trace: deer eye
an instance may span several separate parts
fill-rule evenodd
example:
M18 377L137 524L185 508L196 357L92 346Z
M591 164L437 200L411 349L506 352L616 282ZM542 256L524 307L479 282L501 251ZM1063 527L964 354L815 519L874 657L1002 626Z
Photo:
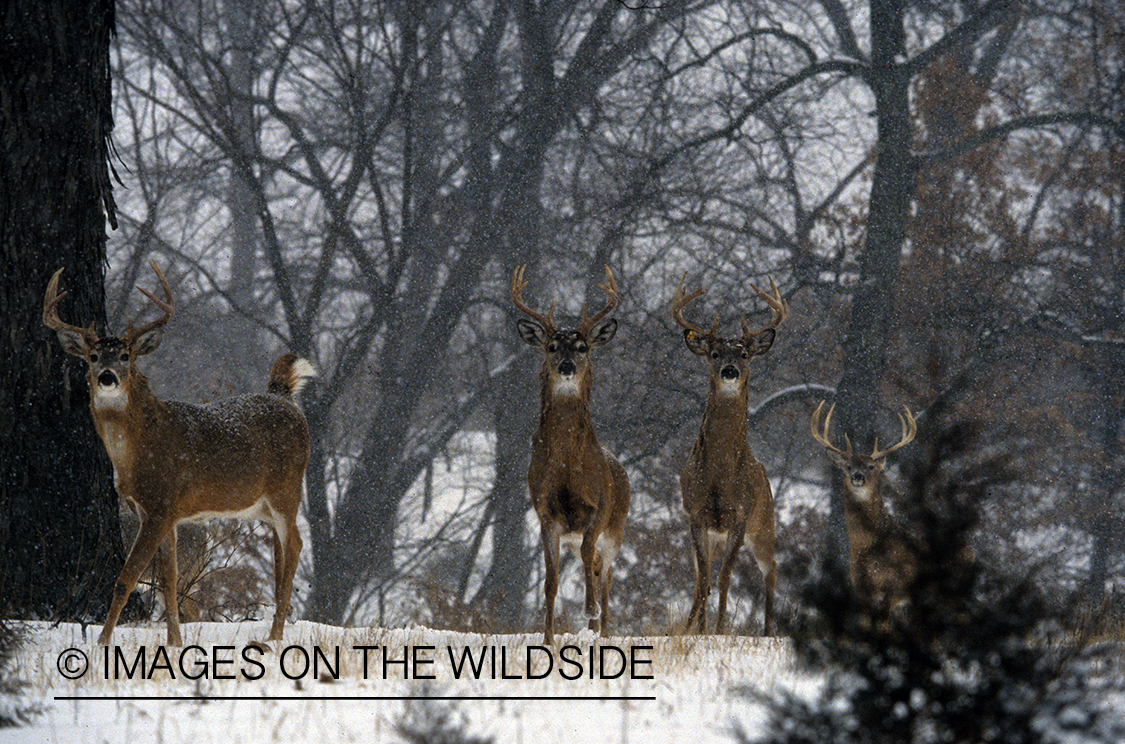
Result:
M588 347L584 344L578 344L575 348L576 353L583 354L588 351Z
M125 352L120 355L120 361L124 362L128 362L129 360L129 352Z
M90 353L89 358L90 362L94 363L98 362L99 357L97 353Z
M717 360L721 357L720 356L719 352L715 351L711 351L711 357L713 360Z
M558 351L558 344L556 343L552 343L548 345L547 350L550 353L554 353Z
M743 350L741 353L741 358L744 359L748 359L749 355L747 351Z

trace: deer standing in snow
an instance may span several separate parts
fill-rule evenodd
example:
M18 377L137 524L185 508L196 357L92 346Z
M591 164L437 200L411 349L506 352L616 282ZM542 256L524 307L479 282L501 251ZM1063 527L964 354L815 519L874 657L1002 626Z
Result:
M58 316L60 268L51 279L44 300L43 323L55 330L64 350L87 361L91 412L94 424L114 467L116 491L138 516L141 525L113 591L112 601L97 643L108 646L121 611L144 569L157 554L167 617L168 644L182 646L177 594L176 524L223 516L262 520L272 525L276 611L268 641L280 641L289 611L292 588L302 543L296 520L309 453L308 423L294 402L307 377L314 375L311 364L291 354L282 355L272 366L265 393L229 398L205 406L157 399L135 361L159 347L163 327L175 314L171 290L161 270L152 262L166 299L162 300L139 288L164 314L139 328L130 323L122 337L99 337L92 325L83 329L63 322Z
M702 288L685 295L684 276L672 301L672 316L684 329L684 339L689 350L709 363L710 390L698 438L680 476L683 507L689 521L696 580L686 631L707 632L707 602L711 586L711 565L717 553L722 557L718 585L719 595L716 633L723 633L726 616L726 604L733 565L744 542L748 540L763 579L765 597L764 634L773 635L773 607L776 579L774 502L765 468L755 459L747 441L749 361L769 351L774 341L777 327L788 317L788 308L771 277L772 296L751 285L771 308L771 324L753 332L742 317L742 337L727 339L717 336L718 316L707 331L685 319L683 309L705 292Z
M828 457L843 473L845 520L849 543L849 576L854 589L871 592L875 602L897 605L906 598L907 590L916 575L916 552L910 545L907 536L888 514L882 491L882 480L887 456L913 441L917 431L916 422L906 406L899 415L902 431L900 442L881 451L876 438L870 455L854 452L850 439L845 433L846 450L842 450L833 443L831 436L831 422L835 404L830 406L822 424L819 419L826 401L821 401L809 422L813 439L825 447Z
M541 399L539 427L533 436L528 481L531 503L540 521L545 563L545 642L554 644L554 606L558 588L560 542L577 547L585 573L585 608L589 629L605 635L608 627L608 596L612 578L612 563L620 548L630 501L629 483L625 471L613 455L597 441L590 412L593 377L590 351L611 341L618 325L614 318L604 319L617 305L616 283L607 265L605 283L600 286L609 298L604 308L589 318L584 305L579 326L573 330L555 327L553 302L546 317L528 306L522 300L524 266L512 273L511 302L531 318L516 322L521 339L544 352L540 373Z

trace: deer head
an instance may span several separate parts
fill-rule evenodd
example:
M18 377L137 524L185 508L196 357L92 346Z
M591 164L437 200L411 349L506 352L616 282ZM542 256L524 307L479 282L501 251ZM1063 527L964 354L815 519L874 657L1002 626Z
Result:
M527 285L524 276L525 267L521 266L513 274L511 285L511 298L514 305L532 319L520 318L517 322L518 334L529 345L540 348L545 354L541 372L548 384L548 390L557 395L583 395L588 391L591 374L590 352L594 348L605 345L614 337L618 325L615 318L605 318L617 305L617 290L612 271L606 265L606 282L598 286L608 295L606 305L590 318L584 304L579 325L574 330L556 327L554 320L554 302L546 316L527 306L522 299L522 291Z
M684 318L683 310L691 302L704 294L702 287L690 294L685 294L686 272L673 298L672 316L684 329L684 337L687 347L691 352L708 360L711 372L712 388L721 394L738 394L746 390L750 360L766 352L772 347L776 334L776 329L788 316L788 307L771 277L770 282L772 294L768 294L751 284L756 293L766 301L771 310L771 322L759 330L750 330L744 315L741 319L742 336L734 338L724 338L717 335L719 320L717 315L707 331Z
M175 310L171 290L162 272L153 261L151 266L157 275L165 296L165 301L161 301L141 287L136 287L163 311L162 317L136 328L131 320L121 337L99 337L92 324L84 329L63 322L58 315L58 303L67 293L58 293L58 285L63 269L59 269L52 277L45 294L43 320L46 325L56 331L58 339L66 352L84 359L89 366L88 376L91 393L95 399L110 400L123 394L128 380L137 373L135 365L136 358L152 352L160 345L163 327L173 317Z
M904 404L903 413L898 414L902 427L902 435L898 443L884 450L879 450L877 437L873 444L873 450L869 455L854 452L850 439L845 432L846 451L840 449L831 442L831 422L835 404L831 405L821 427L820 418L825 401L821 401L813 415L810 425L812 435L815 440L826 448L826 452L833 463L843 471L846 483L855 489L863 489L875 483L885 467L887 455L910 443L916 435L917 425L908 408Z

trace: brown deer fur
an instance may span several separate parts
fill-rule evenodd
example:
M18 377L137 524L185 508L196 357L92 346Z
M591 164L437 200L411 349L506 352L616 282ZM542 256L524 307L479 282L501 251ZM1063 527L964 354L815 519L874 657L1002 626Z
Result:
M830 436L833 405L829 410L821 427L820 418L824 404L823 400L814 413L810 423L813 437L826 448L826 452L833 464L842 470L844 491L844 513L849 545L849 576L853 588L869 594L874 602L892 607L905 600L916 573L916 554L908 536L896 522L889 517L883 494L883 476L887 455L912 441L916 432L916 424L909 410L904 407L905 418L901 413L902 435L899 443L885 450L879 451L877 440L870 456L854 452L849 438L845 435L847 450L841 450L833 444Z
M585 608L589 629L605 635L608 627L608 599L612 578L612 563L621 546L630 500L629 482L626 473L614 456L598 443L590 413L593 373L590 350L610 342L618 326L614 318L601 321L616 305L616 285L607 266L604 289L609 298L606 307L590 319L583 308L582 320L577 330L557 329L553 319L553 305L549 316L543 316L522 303L523 269L517 269L512 280L512 302L533 320L518 320L519 335L529 344L543 350L544 356L540 372L541 401L539 426L533 437L528 479L531 502L540 522L545 564L545 607L544 638L548 644L554 643L554 609L558 586L560 543L577 546L585 574Z
M711 567L717 553L722 557L718 583L719 595L716 633L723 633L732 568L743 543L747 540L763 578L765 599L764 633L772 636L774 623L773 603L776 585L775 521L772 491L764 468L755 458L747 442L748 379L750 359L767 352L774 342L776 328L789 313L771 278L772 296L754 288L770 304L772 324L753 333L742 320L743 336L729 340L716 336L717 318L708 332L684 319L682 312L686 305L704 293L701 289L685 297L682 280L673 303L673 316L683 328L687 349L709 361L710 389L699 435L680 475L683 508L688 518L696 578L691 608L685 630L707 632L707 603L711 585Z
M57 314L60 269L52 278L45 297L44 322L56 331L64 350L87 361L91 411L97 431L113 463L118 494L135 512L142 523L116 584L107 619L97 642L108 645L121 611L143 570L157 554L166 608L169 645L181 646L177 594L176 523L222 516L264 520L273 530L276 612L268 640L280 640L289 609L293 580L302 544L296 520L309 453L308 426L294 401L306 378L313 374L310 364L289 353L281 356L271 368L266 393L230 398L204 406L157 399L136 364L137 358L158 348L162 327L175 314L170 288L154 262L167 301L162 302L144 290L140 290L163 310L165 316L140 328L129 327L120 338L98 337L91 325L87 330L65 324Z

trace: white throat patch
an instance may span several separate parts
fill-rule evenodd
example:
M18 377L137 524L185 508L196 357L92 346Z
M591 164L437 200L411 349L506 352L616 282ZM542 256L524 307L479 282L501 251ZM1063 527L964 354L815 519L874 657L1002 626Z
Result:
M553 388L554 395L571 396L578 396L580 391L577 376L565 377L554 377Z
M740 390L739 383L740 379L725 379L720 376L717 391L718 395L731 396L735 396L739 394Z
M121 410L127 407L128 401L128 396L122 385L117 385L110 387L104 387L97 385L94 391L93 399L94 407L101 410Z

